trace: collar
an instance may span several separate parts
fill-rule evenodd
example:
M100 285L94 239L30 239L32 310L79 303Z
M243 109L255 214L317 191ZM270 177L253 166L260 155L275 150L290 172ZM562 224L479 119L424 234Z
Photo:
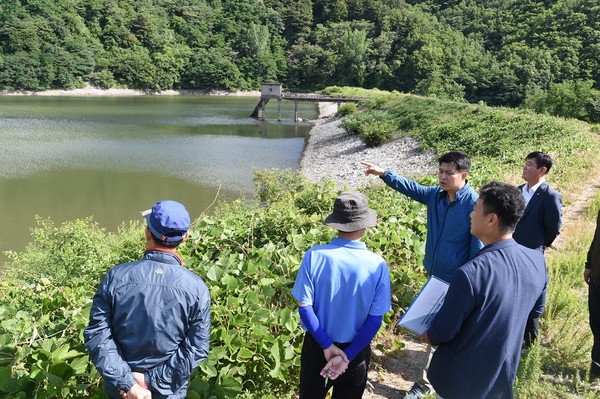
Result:
M498 250L512 246L517 245L516 241L512 238L508 238L510 239L505 239L489 244L481 249L477 254L477 255L484 254L482 253Z
M167 250L160 248L149 248L144 251L144 259L154 260L162 263L177 264L184 266L183 260L177 253Z
M535 192L544 182L545 184L545 180L543 177L538 183L533 186L529 188L527 183L526 182L523 186L523 191L526 192Z
M329 244L344 247L358 249L365 249L367 245L363 242L359 240L349 240L344 238L336 237Z
M455 193L455 201L458 199L462 198L466 193L470 191L470 184L468 180L465 180L465 185L461 188ZM447 191L443 190L440 188L439 194L448 198L449 198Z

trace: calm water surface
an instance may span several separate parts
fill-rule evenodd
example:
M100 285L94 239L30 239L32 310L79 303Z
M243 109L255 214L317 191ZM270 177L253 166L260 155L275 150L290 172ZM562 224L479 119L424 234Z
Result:
M283 102L282 121L277 122L277 101L272 101L267 108L267 122L256 121L249 116L258 101L256 97L177 96L103 97L0 97L0 201L1 207L0 251L21 250L30 239L30 228L35 225L35 216L50 217L55 223L91 216L103 227L113 231L121 222L138 218L139 213L161 199L175 199L185 204L194 219L206 210L218 194L218 200L225 201L253 195L252 168L297 168L310 123L293 123L293 103ZM302 118L316 118L317 112L315 104L300 104L299 113ZM7 258L0 254L0 263Z

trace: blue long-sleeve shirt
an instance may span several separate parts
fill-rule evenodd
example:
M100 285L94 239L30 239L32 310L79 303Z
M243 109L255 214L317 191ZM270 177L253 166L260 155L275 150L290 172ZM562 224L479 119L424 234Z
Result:
M427 234L425 250L424 265L429 275L433 275L447 282L451 282L455 270L466 262L482 248L482 243L470 233L470 214L478 197L468 182L456 193L454 201L450 202L447 192L443 191L439 186L425 186L387 170L381 177L386 184L401 193L427 206Z
M194 369L208 356L210 333L210 297L206 285L197 275L183 267L176 255L158 250L147 250L141 260L117 266L109 271L102 281L94 297L89 324L84 331L84 339L94 364L103 377L105 389L111 398L120 398L119 389L127 391L136 383L132 371L143 372L153 398L185 398L189 379Z

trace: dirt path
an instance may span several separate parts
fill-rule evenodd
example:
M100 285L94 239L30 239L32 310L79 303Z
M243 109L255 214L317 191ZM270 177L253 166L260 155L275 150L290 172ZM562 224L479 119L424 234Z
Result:
M401 399L419 376L425 357L425 345L407 335L403 336L394 336L392 331L387 331L383 334L379 334L372 347L375 348L378 343L386 348L390 348L389 340L394 339L403 343L405 347L391 353L385 353L374 348L367 389L362 398L367 399ZM600 173L593 171L594 175L588 176L588 182L582 187L578 193L572 194L564 199L562 232L568 234L569 230L576 228L580 224L595 194L600 188ZM561 234L554 243L555 250L560 251L564 244L565 234Z
M426 355L425 350L425 345L418 340L406 336L395 338L405 345L402 349L386 354L375 348L378 342L386 346L379 337L372 346L373 348L372 360L367 388L362 398L369 399L394 398L395 399L403 398L405 394L419 377L424 364Z

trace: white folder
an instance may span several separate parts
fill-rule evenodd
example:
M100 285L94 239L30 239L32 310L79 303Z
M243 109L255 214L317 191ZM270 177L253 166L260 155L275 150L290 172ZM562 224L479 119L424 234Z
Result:
M433 319L440 309L444 301L449 285L448 283L434 276L431 276L420 291L419 293L405 313L400 319L397 324L415 333L420 336L428 329L431 324Z

